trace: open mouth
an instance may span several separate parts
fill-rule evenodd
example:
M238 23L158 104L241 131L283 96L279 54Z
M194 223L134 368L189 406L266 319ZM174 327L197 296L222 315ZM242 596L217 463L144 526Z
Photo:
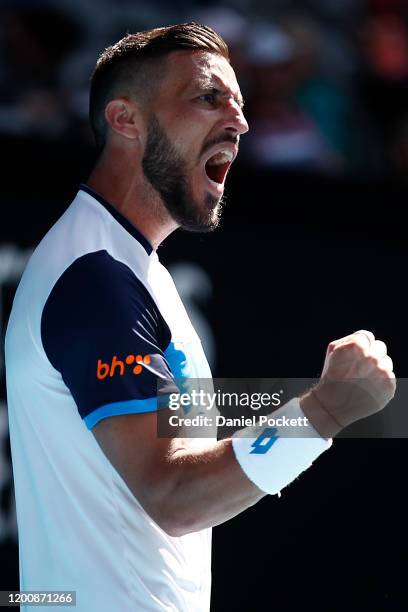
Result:
M229 150L223 150L216 153L210 157L207 161L205 165L205 170L208 178L212 181L220 185L224 183L228 170L232 163L234 156L233 152Z

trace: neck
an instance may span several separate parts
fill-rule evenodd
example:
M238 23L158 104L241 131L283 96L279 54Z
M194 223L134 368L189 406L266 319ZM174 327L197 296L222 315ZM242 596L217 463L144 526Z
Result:
M118 210L121 214L140 231L155 249L178 227L177 223L170 217L159 195L145 178L140 162L135 169L135 160L124 159L123 154L112 152L107 153L103 152L88 179L87 184Z

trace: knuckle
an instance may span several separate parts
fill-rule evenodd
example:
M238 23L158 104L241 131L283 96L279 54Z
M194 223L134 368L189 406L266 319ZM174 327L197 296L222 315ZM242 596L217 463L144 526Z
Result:
M365 356L366 354L366 348L362 341L358 339L351 341L350 346L354 353L360 356Z
M344 344L340 344L342 345L337 345L333 348L333 352L337 354L342 354L349 351L350 349L350 345Z
M375 336L374 336L373 332L372 332L368 330L362 329L355 332L353 333L355 334L360 335L364 335L368 336L373 342L375 340Z
M380 360L379 367L384 370L390 372L393 370L393 362L391 358L387 355Z

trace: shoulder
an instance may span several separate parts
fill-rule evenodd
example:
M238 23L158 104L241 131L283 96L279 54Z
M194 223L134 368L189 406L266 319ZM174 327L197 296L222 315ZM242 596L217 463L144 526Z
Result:
M119 310L128 307L149 307L155 311L156 307L152 297L142 282L128 265L116 259L104 249L78 257L61 275L56 282L49 295L44 308L43 318L52 310L59 308L66 312L69 307L78 312L85 312L90 308L99 307L93 314L97 316L101 309Z
M86 344L116 346L121 338L126 338L137 333L153 338L160 345L168 344L170 333L168 327L151 295L143 283L128 265L116 259L105 250L101 250L81 256L72 263L57 280L44 306L41 318L41 338L46 353L54 365L61 360L61 347L81 347L81 351L88 350Z

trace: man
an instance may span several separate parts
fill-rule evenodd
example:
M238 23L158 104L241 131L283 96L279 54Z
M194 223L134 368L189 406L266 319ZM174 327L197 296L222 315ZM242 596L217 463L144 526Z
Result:
M385 344L363 330L330 344L321 381L314 389L278 409L283 416L309 416L308 437L293 439L249 429L231 439L196 441L157 437L156 422L159 391L171 387L175 378L210 378L210 372L205 356L169 275L157 259L156 248L178 226L193 231L210 231L218 225L226 174L237 153L240 136L248 129L242 110L242 99L225 44L213 30L197 24L185 24L129 35L101 54L91 82L90 117L101 154L87 183L71 205L38 246L28 265L16 295L6 337L7 380L20 546L21 590L76 590L78 611L203 611L209 609L211 528L259 501L266 493L277 493L312 463L332 442L331 438L348 424L383 407L393 397L395 381ZM345 400L330 381L363 378L374 399L367 402L352 392Z

